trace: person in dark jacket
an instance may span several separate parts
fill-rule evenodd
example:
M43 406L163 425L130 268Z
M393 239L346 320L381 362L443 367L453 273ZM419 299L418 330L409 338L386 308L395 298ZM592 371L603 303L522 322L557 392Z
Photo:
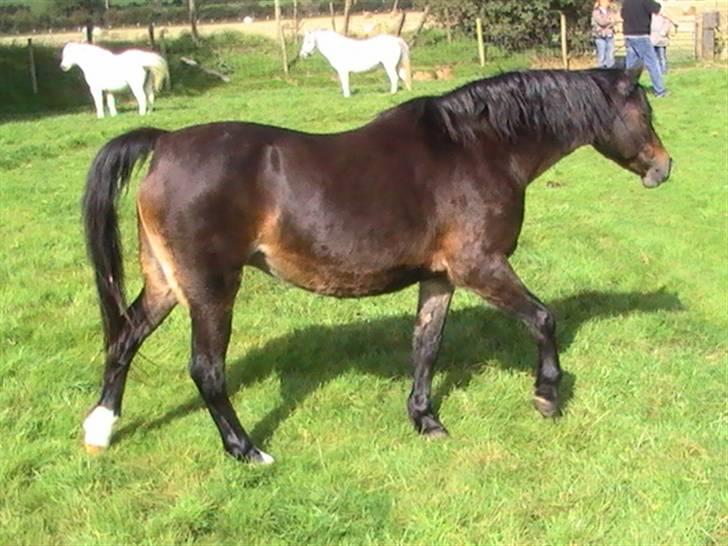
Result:
M626 68L629 69L639 65L644 65L647 69L651 79L654 93L656 97L665 97L666 91L662 74L656 54L650 38L652 16L660 13L661 5L653 0L624 0L621 12L623 23L623 31L625 39L626 55Z

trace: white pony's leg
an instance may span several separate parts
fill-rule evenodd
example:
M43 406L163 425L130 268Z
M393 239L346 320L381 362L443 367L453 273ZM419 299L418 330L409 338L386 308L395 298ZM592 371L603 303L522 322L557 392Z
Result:
M144 89L147 102L147 111L150 112L152 111L155 98L154 88L155 84L155 77L153 73L148 73L145 80Z
M395 94L398 89L398 82L399 78L397 73L396 64L383 63L385 70L390 81L390 93Z
M91 91L92 97L94 101L95 106L97 115L97 118L104 118L103 91L100 89L92 88Z
M117 112L115 104L115 99L112 93L108 92L106 92L106 101L109 112L111 116L116 116Z
M338 73L344 97L350 97L349 74L349 72L341 69Z
M134 83L130 82L130 87L133 94L138 104L139 114L145 116L147 108L147 103L143 80L141 82L137 81L133 82Z

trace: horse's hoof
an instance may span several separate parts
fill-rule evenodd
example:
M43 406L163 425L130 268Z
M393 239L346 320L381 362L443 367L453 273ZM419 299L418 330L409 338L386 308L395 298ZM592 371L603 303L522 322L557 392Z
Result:
M541 415L546 418L558 416L560 413L558 405L558 402L549 400L541 396L535 395L533 399L534 406Z
M95 456L97 456L101 454L105 451L105 447L88 444L84 444L84 448L87 454Z
M248 462L256 464L266 465L270 465L274 463L275 459L270 455L259 449L254 447L246 453L245 458Z
M448 431L442 426L438 426L436 427L432 427L422 431L422 436L429 440L437 440L447 438L449 435Z

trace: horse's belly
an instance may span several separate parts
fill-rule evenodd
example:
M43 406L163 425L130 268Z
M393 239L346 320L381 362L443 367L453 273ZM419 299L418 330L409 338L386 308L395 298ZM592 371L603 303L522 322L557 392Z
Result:
M374 69L380 64L379 61L374 62L362 61L355 61L348 67L351 72L360 73L369 71Z
M344 266L338 266L330 262L280 253L262 246L250 261L250 264L278 278L301 288L320 294L341 297L360 297L381 294L395 291L420 281L427 276L427 272L420 266L384 264L378 268L374 266L353 268Z
M110 73L106 73L97 76L89 80L89 86L99 88L105 91L114 92L119 92L125 90L128 86L126 78L122 77L118 74Z

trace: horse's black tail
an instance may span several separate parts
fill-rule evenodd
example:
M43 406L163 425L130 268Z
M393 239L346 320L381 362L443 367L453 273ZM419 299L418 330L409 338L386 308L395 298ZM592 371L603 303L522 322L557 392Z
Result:
M157 139L168 131L151 128L141 128L113 138L100 150L93 161L89 171L82 204L87 251L94 270L103 324L105 347L109 347L118 337L125 319L126 302L124 291L124 276L121 245L116 208L119 194L128 183L136 163L145 160L154 147Z

